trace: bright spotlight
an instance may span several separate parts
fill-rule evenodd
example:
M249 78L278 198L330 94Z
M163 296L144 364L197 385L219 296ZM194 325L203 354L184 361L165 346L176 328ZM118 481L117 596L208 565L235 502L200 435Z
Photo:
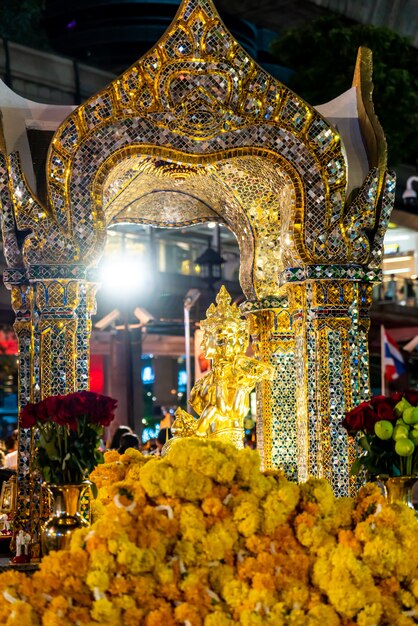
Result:
M100 280L104 289L112 293L117 296L127 296L138 291L143 285L145 272L144 266L140 259L125 255L120 256L110 256L103 264L100 269Z

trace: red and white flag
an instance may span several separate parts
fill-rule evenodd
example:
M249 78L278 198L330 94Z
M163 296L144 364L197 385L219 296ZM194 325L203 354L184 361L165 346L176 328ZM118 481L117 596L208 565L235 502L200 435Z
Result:
M406 369L403 357L397 344L393 338L389 335L382 325L382 364L385 380L389 382L393 381L406 372Z

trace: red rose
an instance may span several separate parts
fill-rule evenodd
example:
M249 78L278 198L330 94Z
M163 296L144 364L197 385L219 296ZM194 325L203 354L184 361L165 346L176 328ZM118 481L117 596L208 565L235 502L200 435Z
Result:
M115 416L114 412L117 406L117 401L110 397L98 394L97 393L95 399L92 405L91 419L92 423L105 427L109 425Z
M51 396L46 398L39 404L40 412L42 412L42 420L40 421L45 421L46 419L51 418L57 413L59 405L62 400L63 396Z
M37 405L31 403L27 403L22 409L20 413L19 420L20 427L26 429L31 428L36 425L37 421Z
M387 405L393 408L395 407L398 401L394 397L395 393L391 396L385 396L383 395L373 396L370 401L371 404L375 410L382 404Z
M396 404L401 401L404 396L404 392L399 391L395 391L391 396L392 401Z
M404 395L406 399L411 405L416 406L418 405L418 390L407 390Z
M58 404L57 409L55 413L52 418L52 421L62 426L69 426L71 430L77 430L77 419L72 410L70 404L65 402L65 396L63 396Z
M371 400L371 404L374 410L377 414L379 420L384 420L395 421L397 418L393 409L397 402L391 397L386 397L382 395L378 396L374 396Z
M353 432L363 430L373 432L375 422L380 419L368 402L364 402L347 413L341 425L349 432Z
M377 408L377 414L380 420L396 421L397 418L392 407L388 404L381 403Z
M88 406L86 402L85 397L80 393L73 393L66 396L65 399L66 410L70 413L75 417L79 417L83 415L88 414Z

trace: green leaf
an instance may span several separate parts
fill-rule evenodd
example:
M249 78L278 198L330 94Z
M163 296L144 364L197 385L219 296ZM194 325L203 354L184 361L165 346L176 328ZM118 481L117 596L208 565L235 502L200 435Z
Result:
M98 494L98 490L97 485L93 482L92 481L90 487L93 498L96 499Z
M350 475L353 476L358 475L362 466L363 466L363 463L361 458L357 458L353 463L350 470Z
M366 435L364 435L359 438L358 442L361 447L368 452L372 452L372 450L370 444Z

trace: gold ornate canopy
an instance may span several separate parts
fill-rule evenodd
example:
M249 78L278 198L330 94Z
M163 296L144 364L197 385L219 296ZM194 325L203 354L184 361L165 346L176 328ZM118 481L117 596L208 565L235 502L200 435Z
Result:
M16 156L10 160L10 173L21 194L17 196L16 217L19 228L33 231L23 253L27 264L54 263L96 264L102 253L108 224L120 221L135 221L164 226L180 226L216 219L227 224L236 235L245 261L241 268L242 286L249 297L271 295L277 292L277 279L284 268L316 263L366 262L372 253L364 229L374 226L374 203L378 172L372 171L356 201L344 210L347 181L347 165L339 134L317 111L258 66L227 31L210 0L184 0L171 26L154 48L101 92L76 109L59 127L52 140L47 161L48 205L43 207L26 185Z
M371 53L360 50L354 83L358 116L343 137L352 153L350 132L358 121L366 147L369 168L356 173L361 187L350 184L355 166L348 161L340 134L321 114L257 65L227 31L210 0L183 0L172 24L156 46L107 87L71 113L54 133L46 163L47 200L43 205L27 184L18 153L8 154L3 144L0 156L0 187L4 249L9 268L5 273L5 282L11 290L20 352L20 405L50 394L63 393L88 387L89 345L95 286L87 280L89 269L100 260L109 224L131 221L166 227L184 226L210 220L224 223L236 234L241 254L240 282L248 300L241 308L251 318L254 347L259 359L275 367L274 381L263 380L258 386L258 445L265 468L282 466L289 476L302 481L311 474L328 478L337 493L344 494L354 487L347 471L354 452L340 426L345 411L370 396L367 337L372 285L381 279L382 244L394 197L394 177L386 172L385 140L371 103ZM15 524L26 527L39 508L36 483L31 482L32 441L28 433L21 433L19 448L19 516ZM31 231L20 250L15 228Z

